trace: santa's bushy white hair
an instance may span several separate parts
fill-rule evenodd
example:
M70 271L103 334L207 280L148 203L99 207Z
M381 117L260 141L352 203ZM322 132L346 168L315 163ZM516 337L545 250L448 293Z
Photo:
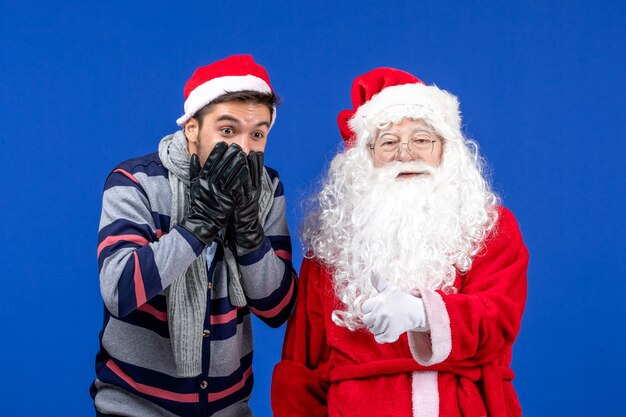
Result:
M335 294L346 308L332 313L335 323L353 330L362 326L361 302L376 293L376 280L383 279L408 292L417 288L440 289L447 293L455 293L454 283L457 272L464 273L469 270L488 233L496 224L498 198L492 191L486 179L476 143L465 138L457 128L434 129L444 142L441 164L422 179L398 182L395 177L405 165L395 163L383 168L374 168L368 140L360 140L355 147L337 155L333 160L319 192L313 199L302 229L302 239L306 256L317 258L332 270ZM369 134L370 139L376 133L373 129Z

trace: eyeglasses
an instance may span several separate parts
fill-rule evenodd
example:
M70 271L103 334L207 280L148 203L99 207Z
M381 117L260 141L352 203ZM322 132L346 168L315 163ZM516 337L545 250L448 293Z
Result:
M401 142L400 139L393 135L385 135L377 139L374 143L369 145L370 148L373 152L375 158L382 162L389 162L400 156L401 150L401 145L406 145L408 154L414 158L421 155L430 154L434 151L434 147L439 138L432 133L424 131L419 133L411 138L406 142Z

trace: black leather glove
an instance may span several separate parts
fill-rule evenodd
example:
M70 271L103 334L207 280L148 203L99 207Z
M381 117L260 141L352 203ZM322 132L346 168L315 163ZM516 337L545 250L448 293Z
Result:
M219 142L215 147L207 159L203 167L199 170L199 163L197 155L192 156L190 166L190 174L191 180L189 209L180 225L206 244L211 244L218 232L227 225L243 184L250 176L245 154L237 144L229 146L223 142Z
M231 222L233 238L237 246L243 249L251 250L257 248L262 242L264 238L264 232L259 220L259 202L262 189L262 179L264 167L264 156L263 152L250 151L247 157L247 162L249 169L249 175L243 183L240 198L234 210Z

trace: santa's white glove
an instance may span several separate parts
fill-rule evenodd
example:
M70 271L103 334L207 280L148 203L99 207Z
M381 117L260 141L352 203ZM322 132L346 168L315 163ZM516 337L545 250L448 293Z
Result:
M422 299L404 292L394 285L387 285L384 289L375 296L369 299L363 303L362 308L364 313L363 322L374 336L376 341L381 344L395 342L404 333L408 331L417 331L424 332L429 331L424 306Z

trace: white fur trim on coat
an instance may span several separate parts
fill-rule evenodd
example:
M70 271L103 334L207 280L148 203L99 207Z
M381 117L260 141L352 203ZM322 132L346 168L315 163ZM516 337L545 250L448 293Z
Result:
M452 346L450 320L446 307L440 294L432 290L426 289L420 289L420 291L426 312L427 321L430 329L430 333L423 333L411 331L407 332L408 339L410 350L414 359L421 365L428 366L440 363L448 357L451 351Z
M422 119L426 121L444 137L448 136L449 128L460 132L461 119L458 100L455 96L434 86L415 83L387 87L375 95L367 102L360 106L348 123L350 127L357 135L357 145L364 146L370 142L370 138L378 124L389 122L397 122L404 118Z
M249 90L270 94L272 91L269 85L261 78L251 75L243 76L225 76L212 79L200 85L190 92L184 105L185 114L177 119L176 123L182 127L196 112L209 103L225 93L238 91ZM276 109L274 108L271 124L272 126L276 117Z
M439 403L438 372L430 371L420 371L412 373L412 399L413 417L439 417Z

